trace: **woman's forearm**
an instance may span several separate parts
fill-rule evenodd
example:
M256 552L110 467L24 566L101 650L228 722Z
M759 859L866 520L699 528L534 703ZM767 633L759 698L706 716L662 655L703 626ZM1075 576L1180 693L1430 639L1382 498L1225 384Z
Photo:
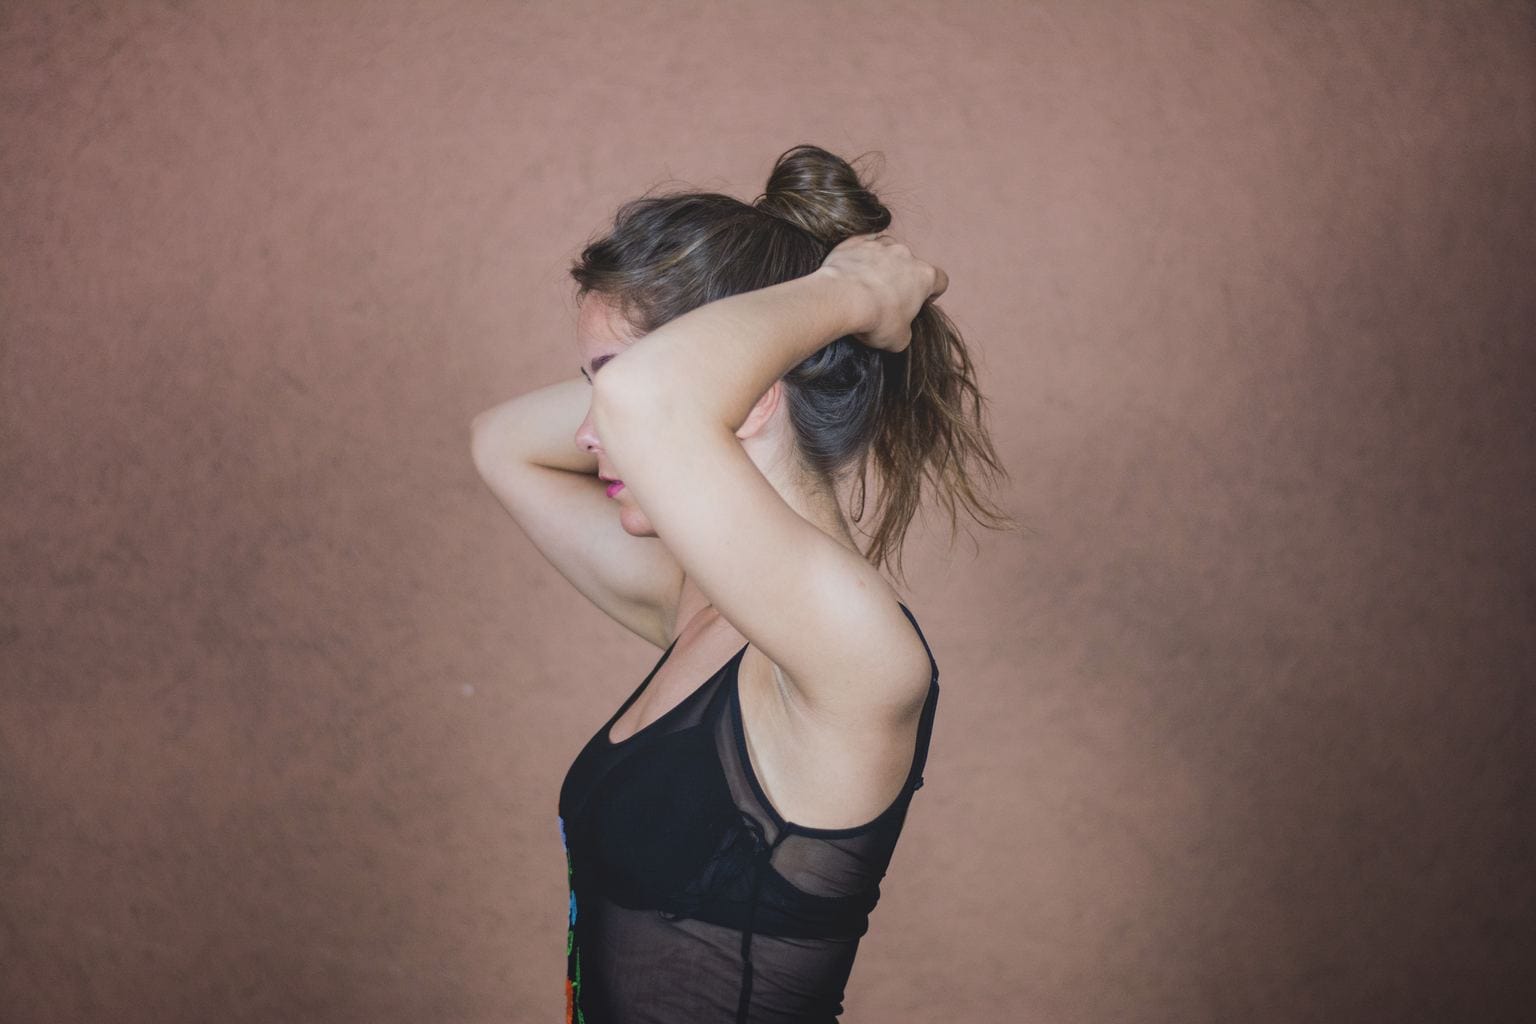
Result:
M472 434L478 457L496 465L514 459L537 465L595 475L597 471L597 457L576 444L575 435L586 415L591 399L591 388L582 377L573 377L520 395L483 411L472 420Z
M814 273L779 284L721 299L685 313L634 342L594 376L594 390L609 394L644 396L647 401L660 401L674 413L685 410L736 430L756 402L781 375L837 338L865 330L873 320L872 298L858 282L825 267Z

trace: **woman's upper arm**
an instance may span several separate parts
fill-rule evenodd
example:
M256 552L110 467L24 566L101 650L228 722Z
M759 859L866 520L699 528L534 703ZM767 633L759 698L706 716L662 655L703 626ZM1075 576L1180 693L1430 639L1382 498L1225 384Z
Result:
M930 677L929 656L902 609L893 587L861 554L841 544L794 510L760 471L731 429L691 414L682 405L654 400L639 388L604 390L599 382L591 412L613 466L687 576L706 594L722 614L782 670L802 697L821 709L864 717L875 707L906 717L922 705Z
M668 644L683 580L680 564L656 538L631 536L620 524L615 503L605 495L604 484L596 476L534 464L519 456L514 440L489 421L478 418L472 433L471 454L479 474L501 504L554 567L584 595L617 622L661 648Z

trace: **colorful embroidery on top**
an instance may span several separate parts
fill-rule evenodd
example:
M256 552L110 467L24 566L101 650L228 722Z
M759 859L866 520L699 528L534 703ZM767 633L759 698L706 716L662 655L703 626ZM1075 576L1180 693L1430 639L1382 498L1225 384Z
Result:
M567 943L567 975L565 983L566 999L566 1024L585 1024L585 1017L580 1005L581 980L580 951L576 946L574 928L577 917L577 904L573 883L573 869L563 817L557 815L561 839L567 860L569 904Z

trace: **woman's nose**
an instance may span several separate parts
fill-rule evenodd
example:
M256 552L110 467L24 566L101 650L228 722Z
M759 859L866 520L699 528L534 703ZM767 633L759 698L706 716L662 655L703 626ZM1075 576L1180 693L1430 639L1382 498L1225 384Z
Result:
M595 431L592 420L590 409L575 434L575 441L578 447L588 451L595 451L599 448L600 443Z

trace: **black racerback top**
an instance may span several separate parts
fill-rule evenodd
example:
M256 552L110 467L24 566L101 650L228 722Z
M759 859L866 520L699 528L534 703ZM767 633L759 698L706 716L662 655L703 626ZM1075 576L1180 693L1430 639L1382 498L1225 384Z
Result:
M911 768L901 792L882 813L860 826L835 829L805 827L783 820L766 796L748 758L736 672L747 645L670 711L617 744L609 741L609 730L643 691L677 644L675 638L639 686L578 753L559 794L560 835L566 851L570 894L566 986L568 1024L738 1024L835 1022L860 938L865 932L913 794L920 787L939 690L937 663L911 611L900 605L929 653L932 677L917 733Z

